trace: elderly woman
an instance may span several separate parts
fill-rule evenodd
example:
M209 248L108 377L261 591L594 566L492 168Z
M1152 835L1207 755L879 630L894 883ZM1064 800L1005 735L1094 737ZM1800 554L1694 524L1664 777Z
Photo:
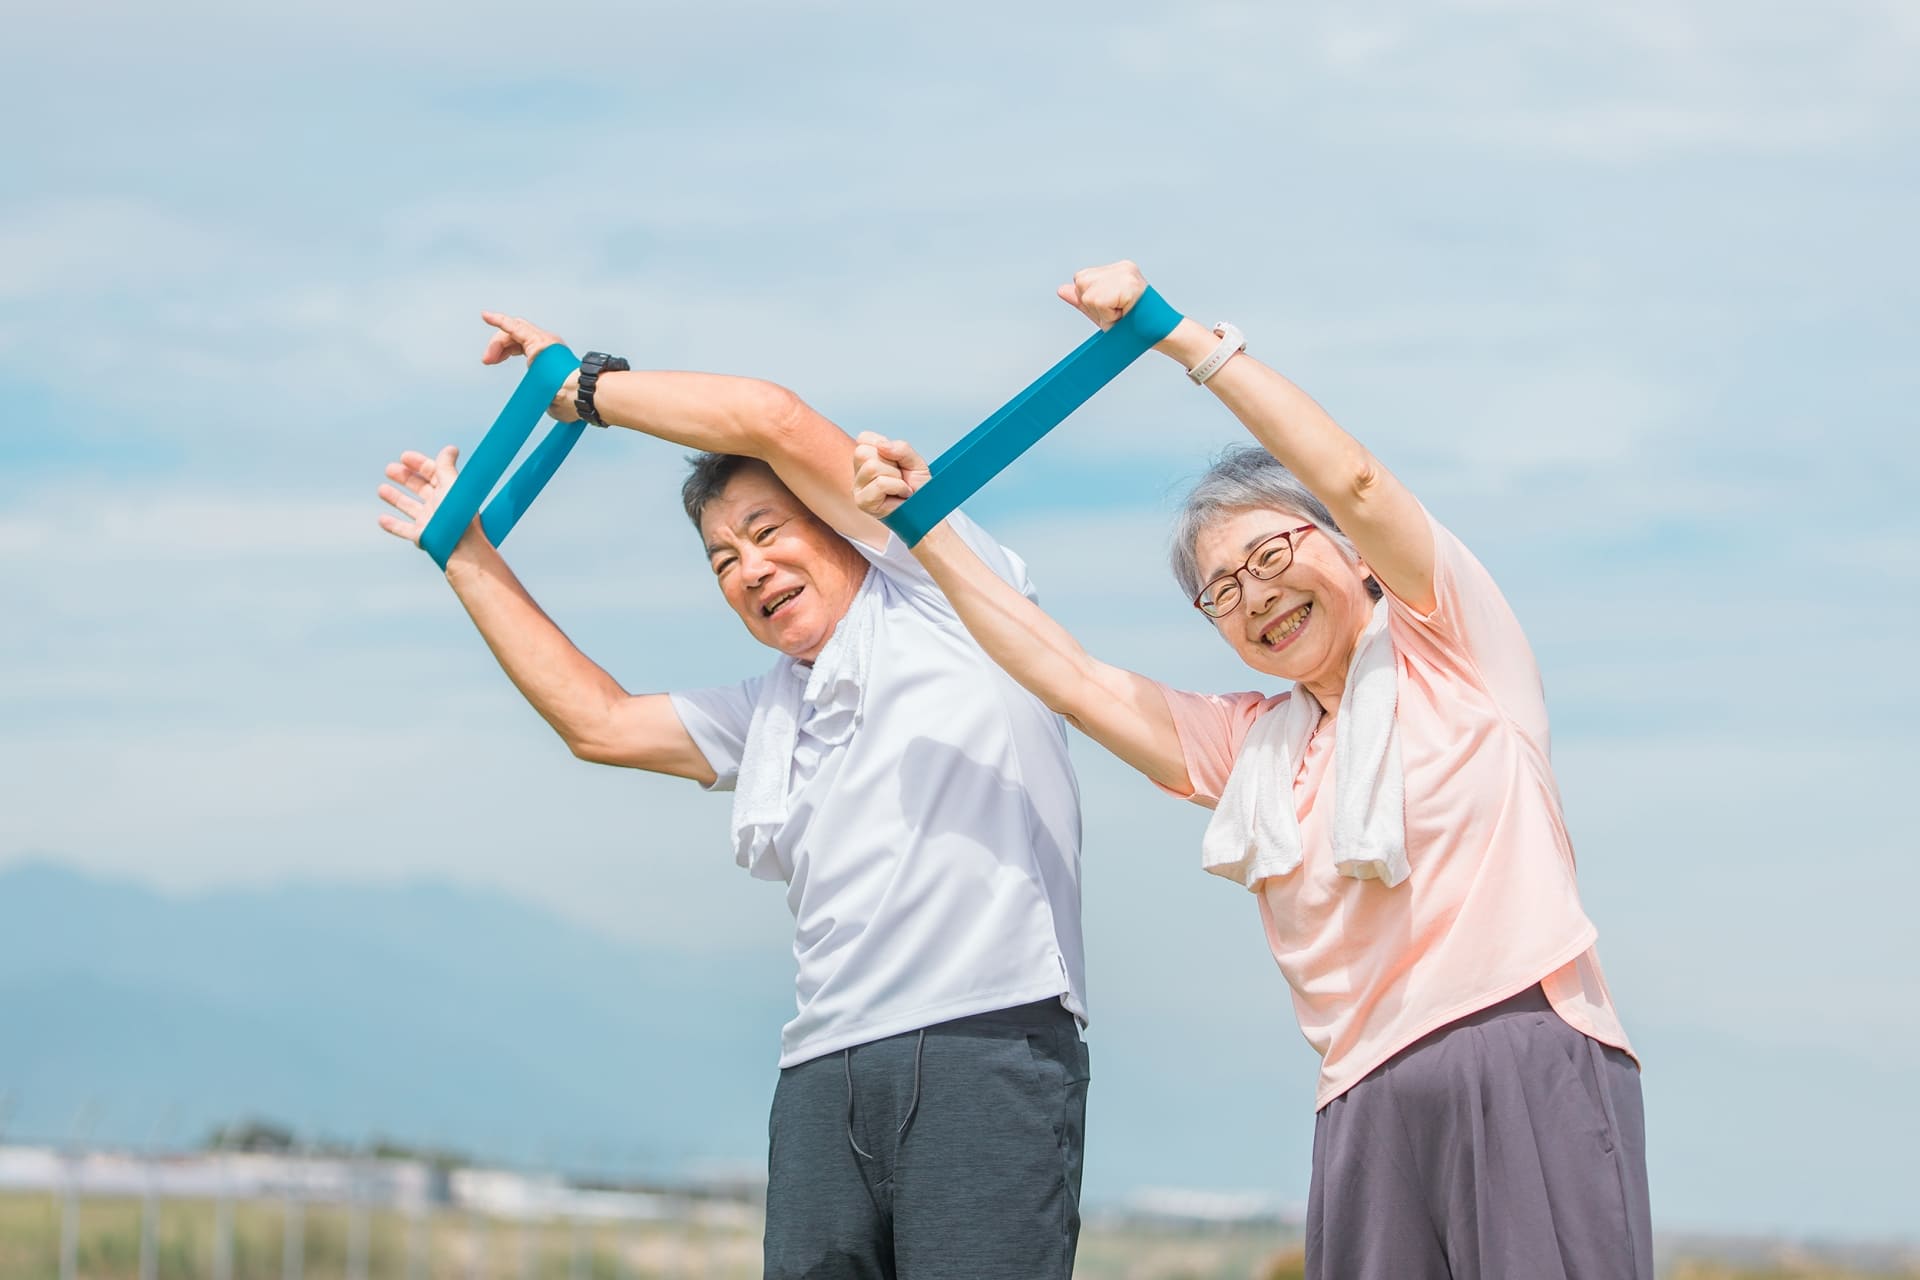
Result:
M1226 454L1194 488L1174 532L1171 561L1183 592L1252 671L1291 684L1285 693L1185 693L1092 659L1065 630L993 572L944 524L914 549L984 649L1028 690L1165 790L1215 810L1202 847L1205 867L1250 889L1306 1038L1321 1056L1307 1232L1307 1276L1344 1279L1652 1277L1639 1072L1601 974L1549 755L1549 726L1538 671L1523 631L1487 571L1385 468L1299 388L1247 355L1237 329L1184 322L1158 346L1224 402L1260 444ZM926 463L907 444L867 434L856 449L856 498L867 512L885 514L927 479ZM1131 262L1081 272L1059 292L1103 328L1125 315L1146 287Z

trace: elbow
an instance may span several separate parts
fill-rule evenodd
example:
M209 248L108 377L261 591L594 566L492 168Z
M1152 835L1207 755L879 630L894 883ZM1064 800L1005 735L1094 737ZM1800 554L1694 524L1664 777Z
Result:
M560 736L571 754L578 760L596 764L614 764L621 758L612 734L583 728L560 729Z
M593 739L568 735L563 738L570 753L577 759L585 762L601 764L608 763L607 749L605 744Z
M1104 691L1092 665L1083 655L1080 661L1071 663L1068 670L1042 688L1036 688L1034 692L1048 709L1084 731L1085 722L1101 701L1110 701L1112 696Z
M1386 471L1372 454L1363 450L1353 467L1345 488L1349 499L1355 508L1365 507L1379 491Z
M783 385L762 380L753 380L742 407L738 433L744 446L737 452L767 460L794 449L809 410L804 401L794 392Z

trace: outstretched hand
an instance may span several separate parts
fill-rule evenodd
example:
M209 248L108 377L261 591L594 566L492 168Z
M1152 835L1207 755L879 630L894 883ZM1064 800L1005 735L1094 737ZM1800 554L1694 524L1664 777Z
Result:
M1084 314L1103 330L1109 329L1131 310L1145 292L1148 284L1136 264L1126 259L1113 264L1077 271L1071 281L1058 287L1057 295Z
M458 447L449 445L443 448L435 459L411 450L403 453L398 461L387 464L385 473L391 483L382 483L377 490L379 497L399 514L382 514L379 518L380 527L395 536L418 545L421 536L445 495L452 487L457 474ZM478 524L477 518L461 538L472 536Z
M931 478L929 465L912 446L901 440L892 440L870 431L858 435L854 452L854 499L862 511L881 518L893 511Z
M560 338L519 317L483 310L481 318L496 330L482 356L482 363L488 365L500 364L517 355L524 355L529 363L549 346L561 343ZM571 374L555 396L548 409L548 414L560 422L577 421L578 415L575 400L578 378L577 372Z

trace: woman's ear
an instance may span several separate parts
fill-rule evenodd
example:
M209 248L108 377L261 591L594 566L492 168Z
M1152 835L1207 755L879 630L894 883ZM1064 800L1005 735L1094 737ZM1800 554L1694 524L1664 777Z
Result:
M1363 557L1356 556L1355 563L1362 576L1365 587L1371 600L1378 601L1383 598L1384 589L1368 565Z

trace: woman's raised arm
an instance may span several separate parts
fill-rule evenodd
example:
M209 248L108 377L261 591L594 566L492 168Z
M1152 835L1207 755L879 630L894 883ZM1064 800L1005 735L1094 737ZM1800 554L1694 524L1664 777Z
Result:
M1095 660L1063 626L992 571L944 520L914 546L913 553L938 584L977 643L1011 677L1101 745L1155 781L1185 795L1192 790L1172 715L1158 686L1142 675ZM927 464L908 444L865 432L855 442L854 500L875 518L887 514L929 478Z
M1434 551L1430 521L1411 492L1360 443L1340 427L1309 395L1279 373L1243 352L1227 360L1205 383L1263 445L1325 504L1374 574L1400 598L1421 613L1434 608ZM1124 262L1080 271L1058 294L1105 329L1134 306L1147 286L1136 264ZM1155 348L1190 369L1199 366L1222 342L1214 333L1189 318Z

